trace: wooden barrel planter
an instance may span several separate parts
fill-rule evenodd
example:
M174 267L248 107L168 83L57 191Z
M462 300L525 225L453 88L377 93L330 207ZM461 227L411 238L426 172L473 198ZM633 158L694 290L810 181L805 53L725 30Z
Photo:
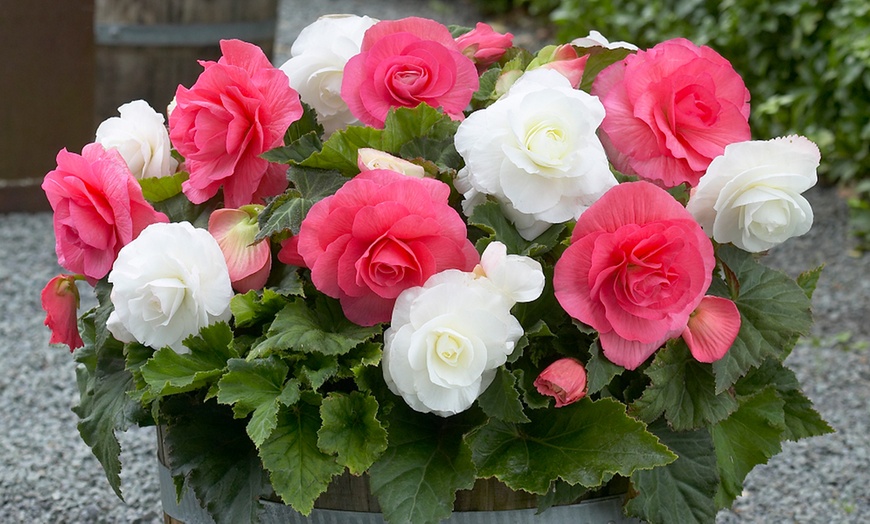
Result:
M197 60L217 60L220 56L219 44L220 39L235 38L258 44L270 58L273 52L277 14L277 0L95 0L94 21L94 38L96 50L95 124L117 114L117 107L132 100L144 99L161 113L172 99L179 84L189 87L203 70Z
M442 523L447 524L563 524L567 522L579 522L617 524L642 524L639 520L625 517L622 510L624 496L617 494L588 499L569 505L555 506L537 515L537 496L524 492L514 491L495 479L479 479L472 489L457 492L453 515ZM281 502L263 501L264 509L259 524L385 524L376 497L370 494L368 475L355 477L346 472L333 480L328 489L315 503L315 508L307 518ZM213 524L215 520L199 505L191 489L186 489L180 502L176 498L175 486L166 463L163 446L158 445L161 497L164 514L164 524ZM158 427L158 443L162 443L162 434Z

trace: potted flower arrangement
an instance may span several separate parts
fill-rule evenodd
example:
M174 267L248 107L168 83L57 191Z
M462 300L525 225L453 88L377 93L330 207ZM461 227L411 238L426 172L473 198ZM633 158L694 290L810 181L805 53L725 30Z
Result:
M813 211L801 194L816 182L819 149L800 135L752 141L748 122L750 94L738 73L715 50L676 38L642 51L627 43L611 43L598 34L530 53L487 25L450 28L422 18L380 21L354 15L320 18L300 34L287 64L275 69L255 45L224 40L220 61L202 63L204 70L193 87L179 87L166 119L142 101L131 102L98 128L95 141L78 154L63 150L42 185L53 208L58 260L68 272L51 280L41 294L53 343L67 343L78 365L80 431L120 497L118 432L135 424L159 426L164 460L180 496L188 490L216 522L257 521L267 499L279 500L305 516L338 477L364 478L387 522L436 522L451 515L455 497L481 479L496 479L511 491L533 494L540 509L567 503L615 486L625 513L649 522L710 522L740 494L746 473L781 450L781 442L831 432L783 361L812 323L811 298L821 267L793 278L763 265L764 251L810 229ZM94 286L98 306L80 313L78 280Z

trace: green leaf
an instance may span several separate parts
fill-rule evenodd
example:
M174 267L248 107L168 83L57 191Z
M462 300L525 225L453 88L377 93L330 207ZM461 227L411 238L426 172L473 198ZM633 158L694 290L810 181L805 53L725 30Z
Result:
M356 376L362 368L370 366L378 366L382 358L383 353L382 344L375 342L366 342L355 347L348 353L340 357L339 365L342 371L346 370L350 371L349 376Z
M762 367L753 370L734 385L738 396L752 396L769 386L773 386L784 403L783 412L786 429L783 438L794 441L804 438L826 434L834 431L812 407L812 403L800 390L800 384L793 371L785 367L779 362L772 360L767 360Z
M546 494L552 481L561 479L573 485L579 484L588 487L599 486L615 474L629 476L637 470L654 468L673 462L677 458L648 431L642 423L626 415L624 405L612 399L591 400L587 397L573 404L554 410L533 410L529 415L531 422L524 424L514 424L493 420L467 436L480 477L494 476L515 490L522 490L539 494Z
M279 409L276 428L268 439L259 447L262 463L269 472L272 485L282 500L304 515L309 515L318 496L326 490L333 476L340 474L344 470L333 457L322 452L317 445L317 433L321 426L319 410L311 394L293 406Z
M425 104L421 104L414 108L400 107L390 110L385 120L382 146L384 151L390 152L399 151L402 146L416 139L424 137L436 140L447 140L452 141L459 124L440 110Z
M331 378L337 376L339 372L339 367L337 355L326 355L319 353L310 353L298 364L294 372L295 376L305 379L313 390L317 390Z
M601 71L610 65L622 60L627 56L633 52L625 48L610 49L599 47L595 47L588 53L589 57L584 67L583 75L579 89L588 92L590 91L594 80Z
M111 338L99 347L95 342L97 335L93 315L85 315L82 319L82 338L85 346L76 350L75 357L79 364L75 371L81 401L72 409L80 419L77 426L82 438L102 465L108 481L117 496L123 500L120 485L120 446L114 431L128 429L141 415L141 406L129 393L134 392L136 388L132 373L125 370L126 363L122 344Z
M282 391L290 368L278 358L271 357L266 359L257 359L253 361L247 361L243 359L229 359L228 364L228 371L218 383L219 391L217 397L219 403L233 406L234 415L239 418L245 417L252 412L254 413L246 428L251 439L258 447L276 426L279 403L278 398Z
M500 366L491 385L477 399L479 405L487 416L509 422L529 422L528 418L523 411L523 407L517 387L517 379L512 373Z
M804 289L783 273L766 267L758 263L751 255L729 245L719 247L717 254L721 261L736 277L739 283L739 295L735 298L718 291L720 295L734 300L741 315L741 326L736 340L724 357L713 364L717 392L725 391L752 368L760 366L766 358L773 358L781 361L790 351L799 335L807 334L812 326L811 303Z
M315 111L302 101L303 115L289 126L284 137L284 145L265 152L260 156L270 162L283 163L298 163L319 150L323 146L320 138L323 134L324 130L317 120Z
M161 202L182 193L182 184L189 178L189 174L185 172L178 172L171 176L159 177L152 177L140 179L138 181L142 189L143 195L145 199L152 203Z
M333 194L346 183L348 179L334 171L320 169L311 169L292 166L288 169L288 177L293 187L269 203L259 216L259 226L260 230L255 240L261 240L281 231L289 230L294 234L298 234L301 224L308 212L315 203Z
M572 504L589 491L585 486L579 485L573 485L561 480L556 480L551 486L549 491L544 495L538 496L537 500L538 504L538 508L537 515L548 509L555 506Z
M641 397L631 405L630 412L635 413L646 422L652 422L663 414L675 430L682 431L708 426L724 419L737 408L737 402L730 392L716 393L711 365L698 362L693 358L684 342L680 339L671 342L663 349L659 350L651 364L644 372L652 381Z
M318 445L323 452L337 454L338 463L347 467L351 474L359 475L366 471L387 447L387 432L378 419L378 402L373 396L354 391L349 394L333 393L326 397L320 407L322 426L318 433Z
M818 281L825 266L824 263L816 268L802 273L796 279L797 283L804 291L808 298L811 299L816 288Z
M272 321L277 313L286 305L287 301L283 296L267 288L260 293L255 290L251 290L244 294L235 294L230 301L230 307L236 328L244 328L258 326Z
M270 352L291 349L307 353L316 352L327 355L337 355L347 353L357 345L370 339L381 332L381 326L364 327L354 324L345 318L337 301L330 299L318 297L313 308L302 299L297 299L285 306L276 316L267 333L267 338L252 350L250 358L266 354Z
M468 221L470 225L475 226L490 235L476 246L481 251L489 243L496 240L505 244L508 253L530 256L542 254L550 250L557 244L564 229L564 224L557 224L552 226L533 241L527 241L520 235L516 228L508 219L502 211L500 205L494 201L488 201L475 207Z
M290 144L267 151L260 156L270 162L284 164L297 164L303 161L311 155L320 151L322 147L321 135L315 132L311 132L301 136Z
M442 419L433 415L419 414L399 402L390 413L388 422L389 432L389 443L386 451L369 469L371 491L377 497L387 522L412 522L416 524L435 524L451 515L457 489L471 489L475 479L475 470L468 447L464 443L462 437L470 428L461 415Z
M686 432L673 432L663 420L659 419L647 428L680 457L676 461L657 469L636 471L631 477L633 491L638 493L625 504L627 513L649 522L709 523L715 521L717 510L713 501L719 482L712 440L707 428Z
M384 150L382 143L383 130L365 126L351 126L335 132L323 143L322 151L313 154L298 165L311 168L335 170L347 176L353 176L359 172L358 161L358 148L369 148Z
M590 352L591 356L585 367L587 374L587 386L589 394L598 393L611 382L614 377L621 374L626 369L607 360L602 354L599 342L596 340L590 347Z
M193 226L198 228L207 229L209 216L221 203L222 198L219 194L206 202L201 204L193 204L184 193L180 193L159 201L152 201L154 209L167 215L171 222L180 222L185 221L190 222Z
M164 396L198 389L222 375L229 359L240 357L230 345L233 335L229 326L222 321L202 329L199 335L189 337L183 342L191 351L187 354L179 354L167 346L159 350L141 367L142 376L154 396Z
M230 524L259 521L260 506L258 499L271 494L271 488L254 446L246 433L242 422L234 419L229 409L214 402L199 403L183 396L167 398L163 406L164 413L170 422L165 426L164 445L168 459L168 466L174 478L182 478L193 490L196 497L218 524Z
M721 479L721 483L715 499L719 508L729 507L736 497L741 494L743 482L746 476L756 465L766 463L768 459L781 451L781 441L786 428L783 409L785 404L771 385L753 396L742 398L739 408L726 419L714 426L711 431L716 452L717 464Z

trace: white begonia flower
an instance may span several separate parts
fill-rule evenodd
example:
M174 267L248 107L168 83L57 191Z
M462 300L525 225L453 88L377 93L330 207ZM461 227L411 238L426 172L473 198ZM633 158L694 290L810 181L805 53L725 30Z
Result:
M144 100L136 100L122 105L118 109L120 117L111 117L101 123L96 130L96 141L108 149L118 150L134 176L138 179L168 176L174 173L178 163L171 155L171 144L163 115L157 112Z
M299 94L301 100L313 108L327 136L336 131L358 122L348 108L346 103L341 97L341 87L344 68L348 60L359 53L363 37L366 31L379 20L366 16L346 15L327 15L319 18L301 31L291 47L291 58L279 67L290 79L290 84Z
M603 47L607 49L619 49L621 48L635 51L639 48L630 42L620 41L611 42L599 32L595 30L591 30L589 34L585 37L573 39L570 43L572 45L582 47Z
M537 261L529 257L507 253L506 247L503 243L496 241L489 244L482 254L480 263L474 270L475 274L487 278L499 291L503 293L513 302L530 302L536 300L541 294L544 288L545 280L541 264Z
M542 233L549 225L575 219L617 182L610 168L606 154L596 132L604 117L604 108L597 97L573 88L568 80L556 71L536 69L525 73L510 89L506 95L485 109L474 112L461 123L455 136L455 146L467 164L458 173L456 187L468 200L475 201L480 193L494 196L503 206L523 237L530 240ZM469 214L469 205L463 208Z
M153 224L144 229L138 237L121 249L108 278L113 287L110 298L114 306L106 325L115 338L123 342L137 341L142 344L157 349L168 346L179 353L187 352L181 341L214 322L230 320L229 304L233 294L226 262L217 242L206 230L195 228L187 222Z
M383 371L386 382L392 392L401 396L412 409L425 413L430 412L446 417L466 410L491 383L497 368L505 363L523 332L522 326L510 312L512 301L493 287L489 281L469 272L447 270L429 277L424 286L407 289L400 294L394 307L390 326L384 333Z
M761 252L777 245L792 237L803 235L812 227L813 213L811 206L801 194L816 183L820 156L819 148L812 141L800 136L787 136L764 141L750 141L735 143L726 146L723 154L713 160L690 197L687 208L708 235L720 243L732 243L741 249L751 252Z

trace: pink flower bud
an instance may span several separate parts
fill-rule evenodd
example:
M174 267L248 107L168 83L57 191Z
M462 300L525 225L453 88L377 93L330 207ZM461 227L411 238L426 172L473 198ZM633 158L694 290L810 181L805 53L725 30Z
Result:
M51 331L50 343L54 344L61 343L65 344L69 347L71 352L75 349L84 345L79 333L77 323L77 310L79 303L79 294L75 283L76 277L72 275L58 275L49 281L41 293L42 307L47 313L44 323Z
M253 289L262 288L265 284L271 268L271 253L269 241L254 242L259 230L257 215L263 206L249 205L238 209L219 209L213 212L209 218L208 230L217 241L226 261L233 288L237 291L243 293Z
M498 61L504 55L505 51L513 45L513 35L509 33L502 34L497 32L488 24L478 22L474 29L456 38L456 43L463 54L474 61L479 73L483 71L490 65Z
M534 385L540 394L555 397L556 407L563 407L579 400L586 395L587 377L585 368L580 362L572 358L561 358L551 364L541 372L534 382Z
M578 56L577 52L573 46L569 44L565 44L555 47L547 62L542 64L540 67L555 70L570 80L572 86L576 88L580 85L585 68L589 55Z

